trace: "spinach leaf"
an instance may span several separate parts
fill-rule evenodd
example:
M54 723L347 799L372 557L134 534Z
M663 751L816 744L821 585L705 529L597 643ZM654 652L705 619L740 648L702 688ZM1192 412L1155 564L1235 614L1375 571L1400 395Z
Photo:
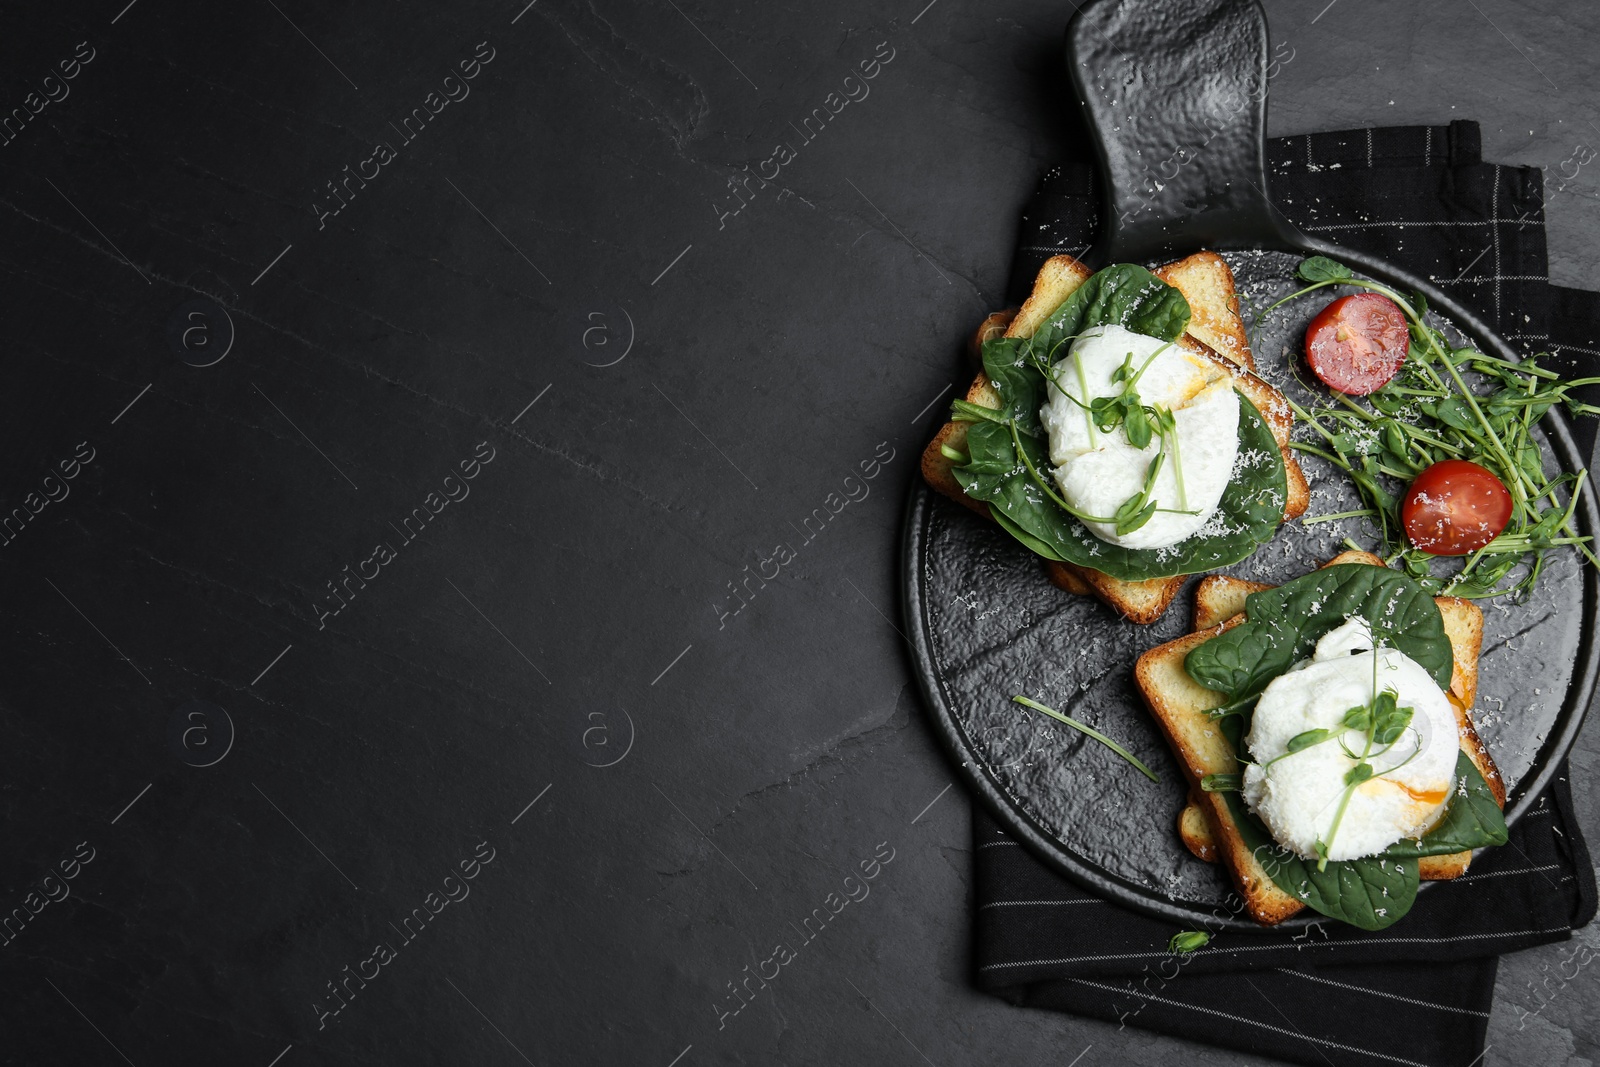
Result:
M1230 793L1224 796L1244 843L1279 889L1301 900L1311 909L1366 930L1381 930L1402 918L1413 905L1420 880L1417 858L1380 856L1348 861L1331 861L1319 873L1316 860L1305 860L1276 844L1260 821L1248 809L1239 795Z
M1060 339L1074 336L1096 326L1116 324L1137 333L1173 342L1184 333L1191 316L1191 308L1181 292L1138 265L1123 263L1109 266L1095 273L1063 301L1034 335L1039 342L1052 346Z
M1390 846L1385 855L1396 858L1444 855L1505 843L1508 833L1503 814L1483 777L1466 753L1458 754L1455 772L1455 788L1450 797L1444 817L1418 841L1402 840Z
M1032 354L1048 366L1050 350L1041 344L1036 346L1033 338L1000 337L986 341L981 348L985 373L1004 403L1000 413L1003 419L1015 419L1021 431L1028 434L1042 433L1039 412L1047 398L1048 384L1031 359Z
M1027 474L1016 454L1008 426L985 421L969 425L966 439L969 461L953 468L954 474L968 495L980 500L992 500L1010 482L1020 479L1026 481Z
M1337 281L1353 277L1351 269L1343 264L1324 256L1313 256L1301 261L1296 272L1303 280L1314 283Z
M1400 650L1427 670L1442 689L1448 687L1454 659L1437 604L1419 584L1398 571L1362 564L1343 564L1314 571L1276 588L1255 593L1246 600L1246 621L1193 649L1186 659L1186 670L1198 684L1223 693L1230 703L1259 694L1269 682L1312 653L1318 639L1353 615L1367 620L1376 638Z
M1042 494L1022 464L1008 429L986 421L969 424L967 442L970 462L951 471L968 496L989 503L991 513L1012 534L1040 555L1096 569L1122 580L1138 581L1210 570L1240 561L1273 536L1282 518L1287 489L1283 458L1264 419L1247 398L1239 396L1239 462L1219 504L1214 533L1201 532L1165 549L1127 549L1102 540ZM1052 471L1046 443L1042 438L1018 435L1030 462L1041 472Z
M1047 542L1035 537L1015 524L1000 511L991 505L990 510L991 517L1005 530L1034 553L1046 559L1058 562L1065 562Z

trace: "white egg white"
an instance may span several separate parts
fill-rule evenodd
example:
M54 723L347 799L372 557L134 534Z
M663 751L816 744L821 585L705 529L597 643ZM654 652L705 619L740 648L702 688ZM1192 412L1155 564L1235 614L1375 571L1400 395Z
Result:
M1209 362L1175 345L1110 324L1084 332L1055 366L1055 378L1041 411L1057 485L1064 500L1083 514L1110 519L1127 499L1142 490L1148 468L1162 447L1158 435L1143 450L1132 447L1123 428L1105 432L1092 425L1085 408L1094 398L1120 395L1124 386L1111 377L1131 355L1133 368L1144 367L1136 387L1143 404L1172 410L1176 425L1177 457L1168 452L1151 494L1160 510L1137 530L1119 535L1113 523L1089 521L1084 523L1097 538L1129 549L1166 549L1196 533L1213 517L1231 476L1239 444L1239 401L1230 377ZM1184 492L1179 492L1180 465Z
M1374 653L1371 629L1364 619L1353 617L1321 638L1312 657L1269 683L1257 703L1245 742L1251 759L1243 778L1242 796L1280 845L1306 859L1317 858L1316 843L1327 841L1346 786L1345 775L1357 763L1335 739L1287 755L1289 739L1313 729L1337 729L1349 708L1369 704L1378 691L1394 690L1398 705L1414 709L1410 726L1386 753L1369 759L1376 776L1354 788L1327 852L1331 861L1373 856L1403 838L1418 838L1441 816L1450 795L1459 748L1459 727L1448 697L1423 667L1395 648L1382 646ZM1364 734L1352 730L1344 735L1344 744L1359 755L1364 747Z

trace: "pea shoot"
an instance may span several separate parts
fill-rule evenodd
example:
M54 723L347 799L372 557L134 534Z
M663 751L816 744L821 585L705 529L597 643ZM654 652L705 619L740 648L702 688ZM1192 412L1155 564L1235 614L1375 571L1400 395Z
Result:
M1407 298L1386 285L1355 276L1348 266L1318 255L1302 261L1296 274L1309 284L1265 309L1262 319L1282 305L1328 286L1349 286L1381 294L1399 305L1411 333L1407 356L1396 375L1360 402L1342 393L1309 409L1290 401L1296 416L1319 440L1294 442L1294 449L1325 460L1351 478L1364 507L1308 519L1306 524L1365 517L1377 528L1379 552L1432 592L1470 598L1525 595L1537 582L1550 550L1572 545L1597 569L1600 564L1588 537L1579 535L1572 521L1588 471L1548 476L1533 427L1546 412L1559 406L1575 417L1600 414L1600 409L1571 395L1579 387L1600 384L1600 377L1567 379L1542 364L1547 353L1514 362L1451 344L1444 334L1424 321L1429 307L1420 293ZM1436 572L1437 557L1408 542L1401 520L1404 488L1433 464L1448 459L1467 460L1487 469L1504 484L1511 497L1511 518L1499 536L1466 555L1459 569Z
M1016 703L1040 712L1082 733L1103 744L1132 765L1152 781L1159 783L1160 779L1150 768L1120 744L1104 734L1065 714L1022 695L1013 695L1012 700Z

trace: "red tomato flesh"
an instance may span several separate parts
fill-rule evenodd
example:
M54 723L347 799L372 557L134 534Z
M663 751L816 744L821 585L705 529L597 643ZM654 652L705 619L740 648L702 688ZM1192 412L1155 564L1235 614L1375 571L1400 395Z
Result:
M1312 321L1307 330L1305 344L1308 363L1318 378L1334 390L1351 395L1367 395L1379 389L1393 378L1406 358L1409 336L1407 322L1402 311L1392 300L1378 293L1366 292L1340 298L1330 303Z
M1407 537L1416 548L1433 555L1458 556L1473 552L1487 545L1504 530L1512 513L1511 497L1503 483L1489 470L1473 462L1452 459L1435 463L1424 470L1412 483L1402 504L1401 518Z

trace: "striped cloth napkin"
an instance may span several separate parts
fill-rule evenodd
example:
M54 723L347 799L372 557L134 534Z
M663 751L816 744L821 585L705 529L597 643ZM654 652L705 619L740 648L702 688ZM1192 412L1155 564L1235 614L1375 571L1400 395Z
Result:
M1370 934L1331 920L1302 932L1221 933L1180 964L1165 948L1178 927L1094 898L1046 868L981 810L975 813L977 973L980 987L1019 1005L1066 1011L1302 1064L1390 1063L1427 1067L1477 1064L1484 1046L1499 954L1565 939L1596 914L1596 884L1563 769L1538 804L1512 831L1508 845L1482 855L1466 876L1430 887L1400 925ZM1483 163L1477 124L1457 121L1446 127L1403 127L1310 134L1268 141L1273 200L1302 230L1379 256L1432 279L1529 352L1547 350L1586 375L1600 373L1600 294L1554 286L1548 282L1541 171ZM1026 209L1012 275L1013 296L1025 297L1041 263L1053 254L1082 252L1093 240L1099 206L1092 166L1074 163L1051 171ZM1576 425L1584 450L1593 451L1595 419Z

